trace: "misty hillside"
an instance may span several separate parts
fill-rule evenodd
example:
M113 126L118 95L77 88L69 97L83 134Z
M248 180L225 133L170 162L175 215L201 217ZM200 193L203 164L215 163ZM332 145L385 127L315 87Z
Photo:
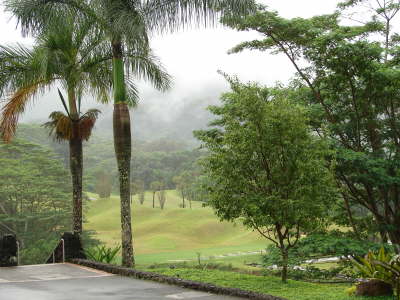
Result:
M218 96L208 96L203 98L185 99L178 101L171 101L170 105L166 105L162 102L169 99L152 100L150 105L145 102L139 103L137 108L131 110L132 130L133 139L148 142L164 138L169 139L186 144L190 148L196 147L198 143L193 136L193 131L205 128L212 118L206 107L218 103ZM112 135L112 107L107 110L102 109L102 116L96 125L95 131L97 135L104 136L108 136Z

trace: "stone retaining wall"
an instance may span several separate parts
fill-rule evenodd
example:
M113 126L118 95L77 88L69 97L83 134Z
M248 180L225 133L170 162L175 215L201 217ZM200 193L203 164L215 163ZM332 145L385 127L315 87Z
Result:
M286 299L269 295L233 288L222 287L207 283L188 280L149 272L139 271L134 269L128 268L107 264L87 260L79 259L72 259L71 262L76 264L85 266L104 271L110 273L125 276L135 277L134 278L154 281L178 286L190 289L213 293L216 294L226 295L245 298L247 299L268 300L286 300Z

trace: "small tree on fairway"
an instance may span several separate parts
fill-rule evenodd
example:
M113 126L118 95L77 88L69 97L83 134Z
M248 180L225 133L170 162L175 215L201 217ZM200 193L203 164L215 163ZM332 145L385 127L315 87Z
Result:
M164 209L165 204L166 200L166 191L164 189L160 189L158 193L158 197L160 205L160 208L163 209Z
M144 182L143 180L139 180L135 181L135 188L136 186L135 194L138 194L139 203L142 205L143 205L145 199L144 195L145 191Z
M155 196L157 192L158 191L159 191L161 183L159 181L155 181L150 184L150 189L152 193L152 207L155 208Z
M323 227L329 208L335 197L333 176L325 158L332 154L324 141L311 134L305 109L275 95L274 91L253 84L243 85L236 80L228 78L233 92L224 94L221 99L223 103L221 107L213 106L208 109L219 118L211 123L212 129L195 133L210 153L203 161L203 166L210 177L212 184L208 187L210 194L209 204L221 219L231 221L240 220L245 225L259 233L279 248L282 258L282 281L287 282L288 250L296 245L301 235Z
M96 184L95 188L96 192L99 196L99 198L108 198L111 196L112 186L112 179L110 175L106 172L104 170L100 170L95 174L96 180Z
M141 205L143 205L145 200L145 191L143 190L141 190L139 194L139 201Z
M182 199L182 208L185 208L185 197L186 193L185 184L183 179L182 176L175 176L173 179L174 184L175 182L176 190L180 192Z

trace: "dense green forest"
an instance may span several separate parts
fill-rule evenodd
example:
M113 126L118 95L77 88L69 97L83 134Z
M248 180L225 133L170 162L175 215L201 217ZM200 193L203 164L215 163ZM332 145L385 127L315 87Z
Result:
M36 144L21 140L16 140L10 144L0 144L0 221L1 233L17 234L20 244L21 250L21 262L26 263L42 263L51 252L51 248L55 246L55 242L63 232L70 229L72 204L69 200L71 187L69 173L60 162L54 152Z

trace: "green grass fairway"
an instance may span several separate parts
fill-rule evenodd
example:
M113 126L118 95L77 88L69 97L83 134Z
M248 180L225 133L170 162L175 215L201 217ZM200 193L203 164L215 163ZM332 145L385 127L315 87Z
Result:
M201 257L208 258L223 254L254 251L265 249L267 242L256 234L239 225L219 221L210 208L204 208L200 202L192 202L192 208L180 208L181 200L175 191L168 191L166 204L164 210L160 209L156 198L156 208L152 209L152 194L147 191L144 205L140 205L135 195L132 207L132 221L134 233L134 242L137 264L143 264L162 263L180 260L197 260L197 253L201 253ZM90 202L88 211L86 215L87 221L84 226L86 230L95 230L98 238L109 246L120 244L120 210L119 197L113 197L106 199L99 199ZM88 194L92 198L96 198L95 194Z

